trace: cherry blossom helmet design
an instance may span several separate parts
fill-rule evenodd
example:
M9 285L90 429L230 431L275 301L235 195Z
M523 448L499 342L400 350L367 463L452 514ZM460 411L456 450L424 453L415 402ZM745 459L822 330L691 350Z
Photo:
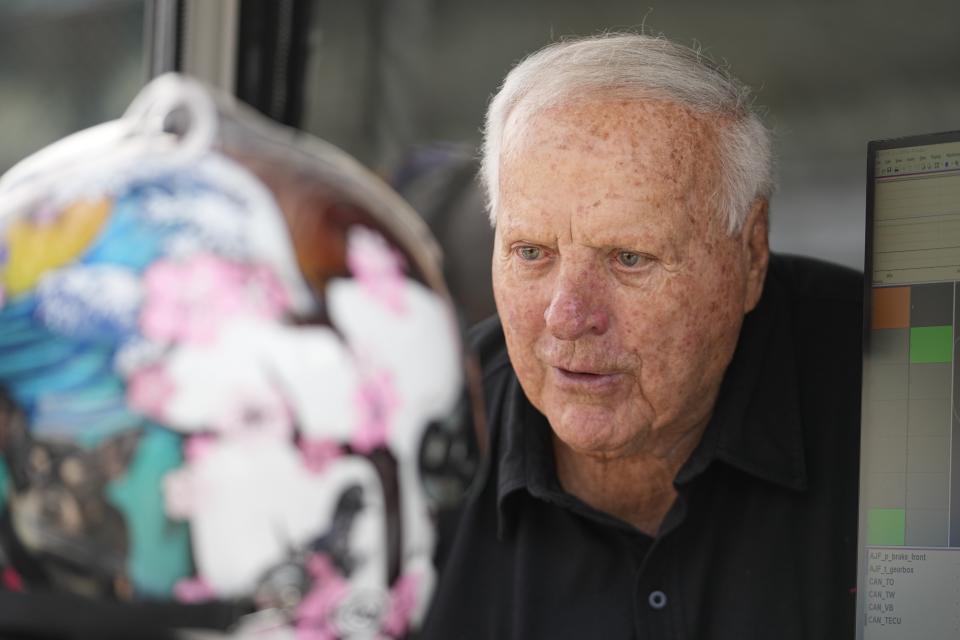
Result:
M394 193L337 148L275 125L182 77L168 74L147 85L122 118L64 139L23 162L0 179L0 404L2 589L13 598L42 594L95 607L94 626L135 605L140 623L215 627L246 637L319 639L404 637L423 617L435 584L433 512L465 491L477 462L474 411L457 322L439 274L438 252L420 220Z

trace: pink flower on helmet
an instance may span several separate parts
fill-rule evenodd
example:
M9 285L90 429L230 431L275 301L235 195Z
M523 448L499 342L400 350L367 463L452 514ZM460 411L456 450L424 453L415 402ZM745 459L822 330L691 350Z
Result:
M176 386L174 381L162 365L153 365L136 370L130 375L126 392L128 406L146 416L162 422L165 418L167 405L172 399L176 391Z
M350 229L348 237L347 262L350 271L367 293L394 313L401 314L406 311L405 293L407 281L404 275L405 260L399 252L388 244L381 234L362 226L355 226Z
M338 637L331 623L337 609L349 593L349 583L341 576L327 556L323 554L315 554L307 561L307 569L313 579L313 586L298 606L296 611L298 640L333 640Z
M402 637L408 629L413 612L417 605L418 597L419 579L417 575L408 573L399 577L391 590L389 607L381 625L382 630L394 637Z
M289 306L289 300L280 282L268 268L229 262L212 254L197 254L182 262L171 260L160 260L149 267L145 274L146 300L141 316L141 328L147 337L161 341L209 344L225 322L238 317L278 319Z
M339 640L339 635L333 630L332 625L325 624L320 627L315 627L300 625L296 630L295 640Z
M354 400L359 418L359 422L350 444L356 451L366 454L387 442L388 429L398 408L402 404L390 371L382 370L370 376L359 385Z
M323 472L332 461L338 458L342 455L340 445L334 440L322 438L304 438L301 442L300 447L304 464L308 470L314 473L318 473Z
M205 602L215 599L217 595L212 586L201 577L183 579L179 581L174 585L173 592L174 598L181 603L193 604Z
M211 452L215 450L217 443L217 438L209 433L201 433L203 434L189 436L185 439L183 447L183 452L185 460L190 463L197 462L208 456Z

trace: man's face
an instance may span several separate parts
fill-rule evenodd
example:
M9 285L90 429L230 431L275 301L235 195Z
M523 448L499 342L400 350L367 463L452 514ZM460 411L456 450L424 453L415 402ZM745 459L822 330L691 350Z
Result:
M609 99L554 108L534 114L525 127L508 130L500 167L500 193L492 268L494 290L511 360L528 399L548 418L557 438L577 453L611 459L663 446L702 427L710 415L724 370L732 356L744 313L752 309L760 295L767 260L765 210L755 207L743 232L730 236L715 204L720 181L713 122L666 101L626 102Z

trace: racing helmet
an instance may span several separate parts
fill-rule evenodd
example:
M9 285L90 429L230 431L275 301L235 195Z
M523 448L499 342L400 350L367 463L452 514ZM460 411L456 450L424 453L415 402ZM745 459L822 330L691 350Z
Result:
M122 118L70 136L18 164L0 180L0 590L22 615L0 615L0 629L88 637L140 637L148 629L215 629L243 637L316 639L403 637L419 625L434 589L435 514L465 492L479 460L475 395L455 313L439 273L439 250L414 212L376 177L334 146L278 125L188 78L170 74L149 83Z

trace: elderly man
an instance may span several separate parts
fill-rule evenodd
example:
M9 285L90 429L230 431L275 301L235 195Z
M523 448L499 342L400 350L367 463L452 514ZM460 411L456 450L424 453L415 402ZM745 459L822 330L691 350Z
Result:
M445 569L425 636L432 638L549 639L566 638L841 638L853 633L860 349L860 279L851 271L802 259L769 257L768 202L772 188L769 134L751 108L746 89L696 52L659 38L627 34L564 42L535 53L511 71L488 111L483 170L496 237L492 266L498 317L478 326L475 339L482 361L491 444L491 466L464 509L444 551Z

